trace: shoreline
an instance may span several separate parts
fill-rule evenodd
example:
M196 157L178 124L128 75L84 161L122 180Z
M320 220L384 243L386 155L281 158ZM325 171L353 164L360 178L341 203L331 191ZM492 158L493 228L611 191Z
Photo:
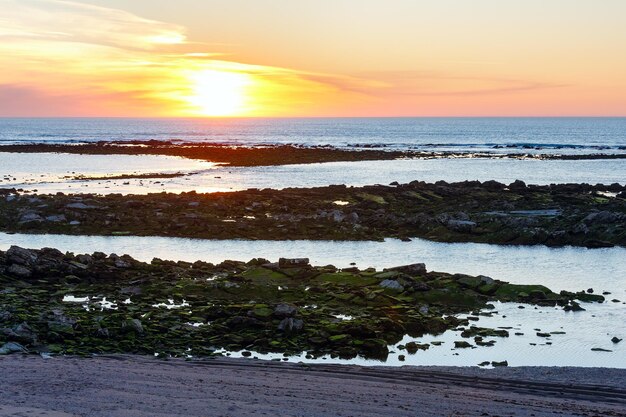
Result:
M97 417L134 416L205 416L209 409L214 416L255 416L259 415L306 416L337 415L387 416L479 415L553 416L555 412L573 415L619 416L626 412L626 370L599 368L563 368L541 367L503 368L484 370L474 368L428 367L374 368L339 365L306 365L223 358L202 361L164 360L134 355L111 355L85 359L73 357L42 359L37 356L13 356L0 358L0 381L9 389L0 391L0 416L40 415L49 417L92 416ZM41 380L51 381L42 385Z
M152 140L150 141L103 141L92 143L62 144L47 144L43 143L0 145L0 152L9 153L59 153L101 155L155 155L174 156L222 164L234 167L270 166L337 162L391 160L405 158L423 159L444 158L478 158L560 160L585 160L626 159L626 153L606 154L599 153L571 155L561 154L534 154L519 152L509 153L481 152L425 151L365 149L347 149L328 146L316 146L308 147L290 144L282 145L238 146L201 142L177 142Z

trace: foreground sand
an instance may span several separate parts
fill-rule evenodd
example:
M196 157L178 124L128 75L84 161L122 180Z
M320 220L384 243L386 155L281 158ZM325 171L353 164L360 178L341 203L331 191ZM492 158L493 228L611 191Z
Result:
M0 416L238 416L506 416L542 416L546 415L587 416L626 416L626 370L587 368L502 368L487 370L472 368L410 367L397 368L320 365L308 366L295 364L233 359L222 359L188 362L177 360L164 361L142 356L105 356L93 359L67 358L44 359L34 356L14 355L0 358Z

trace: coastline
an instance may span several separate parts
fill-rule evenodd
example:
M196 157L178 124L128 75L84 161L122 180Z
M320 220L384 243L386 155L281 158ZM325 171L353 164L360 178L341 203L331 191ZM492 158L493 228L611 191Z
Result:
M47 359L31 356L13 356L0 358L0 380L7 389L0 391L0 416L40 415L51 417L90 416L96 417L185 416L246 416L269 415L293 416L352 415L368 416L497 415L534 416L575 415L618 416L626 413L626 370L599 368L565 368L537 367L482 369L474 368L432 367L371 368L354 366L307 365L226 358L187 361L175 359L165 361L145 356L127 355L109 355L90 358L62 357Z
M512 159L562 160L583 160L626 159L626 153L607 154L599 153L570 155L566 154L534 154L521 152L509 153L486 152L418 151L405 150L347 149L328 146L305 146L288 144L282 145L248 146L236 146L212 143L156 141L104 141L92 143L62 144L47 144L43 143L0 145L0 152L9 153L61 153L99 155L157 155L174 156L223 164L236 167L270 166L335 162L392 160L404 158L426 159L439 158L489 158Z

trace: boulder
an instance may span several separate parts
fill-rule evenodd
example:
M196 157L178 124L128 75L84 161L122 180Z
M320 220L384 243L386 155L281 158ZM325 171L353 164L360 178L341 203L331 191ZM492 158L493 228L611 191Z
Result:
M71 209L77 209L82 210L89 209L93 209L97 208L97 206L89 205L79 202L75 202L77 203L71 203L66 205L65 207Z
M620 219L621 216L616 213L611 212L607 211L602 211L598 212L592 213L583 218L583 222L588 225L601 224L613 223Z
M15 353L26 353L28 352L26 348L20 344L15 342L8 342L1 346L0 347L0 355L5 355Z
M6 259L9 264L15 264L27 266L31 266L35 265L38 259L38 255L36 251L22 248L17 246L11 246L6 253Z
M394 280L387 279L382 281L379 285L380 287L393 290L399 292L404 291L404 288L398 281Z
M29 278L32 274L32 270L25 266L16 264L12 264L7 270L7 274L20 278Z
M426 267L424 263L416 263L407 265L384 269L384 271L395 271L403 273L411 276L422 275L427 273Z
M526 183L524 181L518 180L516 180L508 186L509 190L514 191L522 191L527 189Z
M127 332L139 334L143 334L144 333L144 329L140 320L136 319L128 319L130 320L125 320L122 324L122 330Z
M44 220L39 214L30 212L31 213L26 213L21 216L19 220L19 223L40 222Z
M286 317L292 317L296 315L298 310L295 306L285 303L281 303L276 306L273 312L274 316L283 318Z
M35 333L31 327L25 322L11 328L0 329L0 334L2 334L10 341L14 341L26 344L33 344L37 342L37 337Z
M278 330L287 333L295 332L299 331L303 329L304 323L302 319L296 319L289 317L290 318L285 318L280 322L278 326Z

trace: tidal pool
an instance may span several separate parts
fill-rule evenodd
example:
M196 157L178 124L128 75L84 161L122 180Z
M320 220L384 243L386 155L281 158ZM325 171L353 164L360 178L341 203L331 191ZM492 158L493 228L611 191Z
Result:
M596 294L608 292L605 303L583 303L586 312L566 312L559 308L537 307L515 303L495 303L497 313L489 317L483 316L470 323L482 327L508 327L509 338L496 337L485 339L497 341L493 347L454 348L454 341L466 340L473 344L473 339L463 339L458 331L450 331L438 336L427 336L417 339L407 337L400 344L415 340L419 343L444 342L439 346L431 346L428 350L410 354L393 345L392 352L385 363L362 359L344 360L326 357L314 360L326 363L355 363L367 365L439 365L473 366L486 361L508 361L510 366L593 366L626 368L626 340L612 344L611 337L626 338L626 248L589 249L574 247L552 248L541 246L510 246L468 243L441 243L418 239L406 243L392 238L381 242L211 240L159 237L39 235L0 233L0 249L5 250L11 245L33 248L52 247L77 253L105 252L130 255L138 260L149 261L155 257L168 260L203 261L218 263L226 259L245 260L261 257L274 261L281 257L309 257L313 265L333 264L339 267L348 267L353 263L362 268L371 267L382 268L424 261L429 270L476 275L480 274L515 283L542 284L554 290L581 291L592 287ZM282 355L252 354L263 359L282 359ZM288 360L311 362L302 355ZM538 332L546 333L557 332L549 337L537 336ZM227 352L233 356L241 356L241 352ZM591 351L592 347L611 351ZM398 355L405 355L405 360L401 361Z

